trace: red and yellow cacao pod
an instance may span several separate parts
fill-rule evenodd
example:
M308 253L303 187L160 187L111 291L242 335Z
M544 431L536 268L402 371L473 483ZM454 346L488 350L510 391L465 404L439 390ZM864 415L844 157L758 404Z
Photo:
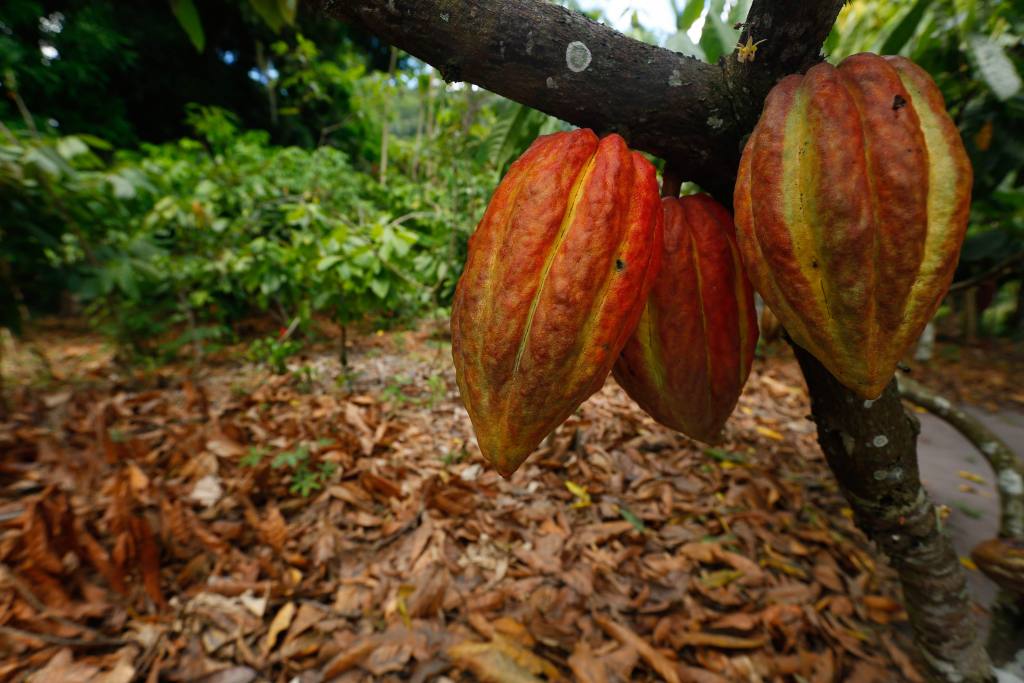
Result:
M469 243L468 258L456 290L452 314L453 355L459 391L472 421L482 453L505 477L514 472L539 443L602 385L635 326L659 265L662 246L662 219L654 167L615 134L599 139L591 130L583 129L539 137L503 178Z
M758 334L752 287L741 265L732 217L726 209L706 194L661 200L664 213L664 247L661 266L638 325L612 371L617 381L646 412L664 425L705 442L714 442L735 406L750 371Z
M842 383L865 398L877 398L893 375L897 364L930 320L949 286L966 229L973 173L958 132L945 109L941 94L927 73L906 59L858 53L837 66L817 64L803 76L788 76L769 93L760 119L743 152L734 197L739 247L752 283L796 342L819 359Z
M1024 596L1024 540L1007 538L993 538L980 543L971 550L971 557L976 565L985 575L1002 588L1018 596Z

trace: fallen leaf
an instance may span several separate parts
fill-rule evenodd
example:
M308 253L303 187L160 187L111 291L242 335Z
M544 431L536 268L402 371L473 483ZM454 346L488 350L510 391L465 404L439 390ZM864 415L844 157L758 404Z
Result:
M296 607L294 602L288 602L277 612L270 625L264 640L263 649L264 657L275 647L278 636L288 629L296 612Z

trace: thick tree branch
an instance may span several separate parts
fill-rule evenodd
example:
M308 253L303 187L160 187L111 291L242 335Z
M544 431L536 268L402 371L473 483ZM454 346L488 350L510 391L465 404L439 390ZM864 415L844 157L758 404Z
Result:
M768 89L783 75L804 71L820 59L819 51L844 0L755 0L742 33L764 41L752 62L738 63L733 55L716 66L631 39L578 13L538 0L316 0L327 14L362 27L439 69L446 80L471 82L579 126L592 128L601 133L618 132L634 147L676 163L684 180L696 181L729 206L742 143L755 124Z
M793 348L807 382L820 445L859 526L889 558L900 577L906 607L929 681L981 682L991 680L991 665L978 634L958 556L938 520L935 508L920 483L916 447L919 423L903 410L895 380L875 401L864 401L842 386L812 355L793 343Z

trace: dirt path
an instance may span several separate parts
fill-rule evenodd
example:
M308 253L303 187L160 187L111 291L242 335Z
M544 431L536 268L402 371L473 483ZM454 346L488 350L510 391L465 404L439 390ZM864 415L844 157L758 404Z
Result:
M999 515L998 500L990 468L974 447L947 423L929 414L919 414L922 430L919 440L919 459L922 478L929 492L936 502L949 506L952 511L948 522L953 541L960 555L966 557L978 542L993 537L996 533ZM995 413L967 405L966 410L999 436L1018 454L1024 453L1024 413L1007 410ZM978 572L969 572L969 581L972 594L982 605L989 605L995 593L994 585ZM985 482L972 481L975 475Z

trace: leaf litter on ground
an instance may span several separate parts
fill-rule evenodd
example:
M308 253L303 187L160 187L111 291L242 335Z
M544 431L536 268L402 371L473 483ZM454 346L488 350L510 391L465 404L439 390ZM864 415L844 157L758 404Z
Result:
M56 386L20 390L0 432L0 630L0 679L37 681L459 681L772 681L919 680L910 657L906 619L893 573L856 529L819 451L798 369L786 355L759 360L721 443L707 448L659 426L635 407L613 381L583 405L509 481L483 463L454 383L447 351L423 335L406 334L398 354L387 336L370 338L353 358L360 378L338 387L341 370L327 354L306 359L319 383L301 383L239 363L210 366L191 379L183 368L165 367L154 377L102 381L103 369L91 368L91 381L72 381L68 368ZM310 486L296 494L297 477Z

